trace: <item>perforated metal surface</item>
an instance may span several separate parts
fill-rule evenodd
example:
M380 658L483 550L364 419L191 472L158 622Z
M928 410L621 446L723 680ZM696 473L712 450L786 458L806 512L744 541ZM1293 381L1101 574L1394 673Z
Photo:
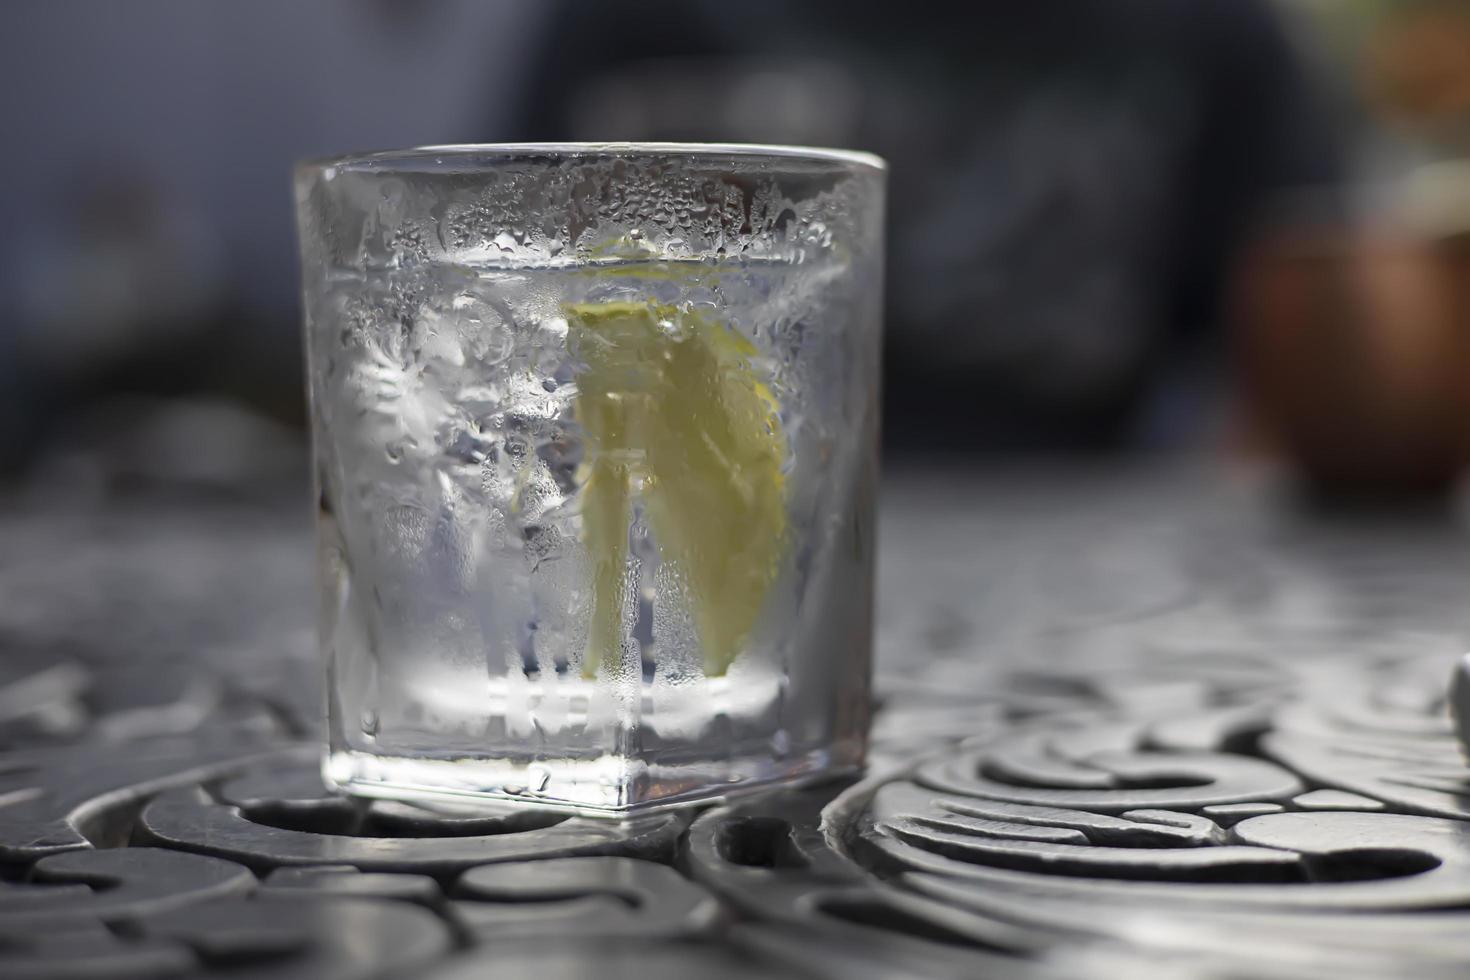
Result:
M0 539L0 976L363 976L1220 977L1463 976L1470 964L1470 785L1444 701L1470 619L1470 543L1449 515L1322 517L1198 469L1115 472L1062 468L958 479L909 474L889 482L881 541L880 698L871 772L864 782L754 797L729 807L618 824L508 809L451 817L399 804L360 805L326 795L315 775L319 690L310 634L310 536L294 500L235 504L152 500L98 507L51 497L10 501Z

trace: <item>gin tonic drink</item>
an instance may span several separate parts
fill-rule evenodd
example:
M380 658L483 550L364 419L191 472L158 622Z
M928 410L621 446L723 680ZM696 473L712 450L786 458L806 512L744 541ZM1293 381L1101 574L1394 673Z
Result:
M868 722L880 331L882 162L863 154L771 148L626 145L436 147L306 164L297 173L319 534L320 638L329 673L327 780L348 792L378 797L503 797L614 815L861 766Z

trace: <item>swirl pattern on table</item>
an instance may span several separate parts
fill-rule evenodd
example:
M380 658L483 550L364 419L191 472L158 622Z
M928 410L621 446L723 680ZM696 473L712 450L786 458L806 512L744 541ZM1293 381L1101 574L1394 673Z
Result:
M1446 704L1446 687L1470 625L1470 545L1447 523L1345 524L1230 496L1205 478L1176 474L1079 480L899 481L885 497L878 706L868 778L738 799L722 807L620 823L502 807L457 811L332 797L317 776L319 688L310 632L308 534L275 509L240 503L89 511L41 502L1 520L0 592L29 599L0 609L0 976L541 977L1010 977L1019 978L1463 976L1470 962L1470 778Z

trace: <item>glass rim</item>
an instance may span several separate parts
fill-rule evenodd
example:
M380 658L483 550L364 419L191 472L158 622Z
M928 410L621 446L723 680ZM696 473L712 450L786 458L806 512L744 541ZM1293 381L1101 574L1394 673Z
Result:
M537 142L428 145L303 159L296 164L298 174L321 173L334 168L386 173L435 171L454 163L485 159L496 162L543 159L560 162L582 159L648 158L664 157L672 159L730 158L778 165L783 162L837 164L886 174L889 164L880 156L865 151L780 144L618 141L614 142Z

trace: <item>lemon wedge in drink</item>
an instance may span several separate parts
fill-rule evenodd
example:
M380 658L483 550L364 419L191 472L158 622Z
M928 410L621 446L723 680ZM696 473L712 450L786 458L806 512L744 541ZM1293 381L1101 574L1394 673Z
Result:
M684 581L708 676L723 675L751 635L786 548L786 501L782 466L788 451L774 396L758 377L752 362L758 350L740 333L703 314L651 302L608 302L565 305L570 347L585 367L578 376L575 416L583 430L587 452L583 471L582 534L592 567L593 602L584 674L589 677L620 659L629 531L634 493L640 499L663 561L670 562Z

